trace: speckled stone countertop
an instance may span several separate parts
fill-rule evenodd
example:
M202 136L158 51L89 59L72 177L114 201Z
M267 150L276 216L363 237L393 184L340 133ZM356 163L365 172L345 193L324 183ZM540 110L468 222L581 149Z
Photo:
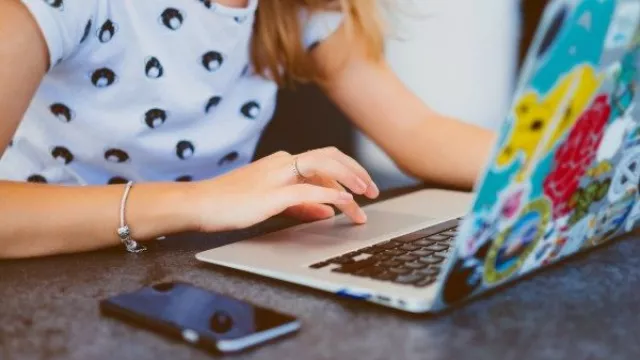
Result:
M329 294L199 263L193 256L196 252L227 243L282 225L268 224L244 232L212 236L188 235L157 242L143 256L129 256L120 249L34 260L0 262L0 359L137 359L206 359L212 356L183 344L102 316L98 309L98 300L157 282L169 280L185 281L216 291L294 314L302 320L303 328L298 335L229 358L248 359L492 359L572 359L640 359L640 242L628 238L549 270L497 293L438 316L412 316L372 305L337 298Z

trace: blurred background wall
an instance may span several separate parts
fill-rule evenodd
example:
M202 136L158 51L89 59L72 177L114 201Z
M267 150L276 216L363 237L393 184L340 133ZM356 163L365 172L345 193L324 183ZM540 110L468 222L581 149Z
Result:
M403 82L427 104L442 113L494 130L503 120L509 105L517 72L547 0L417 0L412 2L411 16L391 13L388 17L394 31L387 41L386 58ZM410 184L416 181L401 173L387 156L370 140L351 125L317 88L304 85L293 90L282 90L279 95L279 104L274 119L265 132L256 156L260 157L281 150L296 153L315 148L333 145L354 156L369 169L381 188L390 188Z

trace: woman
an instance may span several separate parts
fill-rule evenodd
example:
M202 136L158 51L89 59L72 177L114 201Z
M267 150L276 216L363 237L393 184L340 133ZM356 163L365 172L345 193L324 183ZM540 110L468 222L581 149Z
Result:
M378 189L362 166L336 149L321 149L297 155L278 153L248 165L260 134L272 114L277 86L297 81L316 81L357 125L391 155L402 169L420 178L469 189L482 168L493 139L493 133L441 116L429 109L400 83L382 59L382 35L373 2L366 0L226 0L161 0L128 2L123 0L11 0L0 3L0 105L4 117L0 122L0 149L4 151L0 164L0 256L6 258L29 257L91 250L124 242L132 252L137 248L130 238L143 241L171 233L194 230L212 232L246 227L283 212L303 220L323 219L335 215L329 204L335 205L356 223L366 222L366 216L345 189L373 198L378 195Z

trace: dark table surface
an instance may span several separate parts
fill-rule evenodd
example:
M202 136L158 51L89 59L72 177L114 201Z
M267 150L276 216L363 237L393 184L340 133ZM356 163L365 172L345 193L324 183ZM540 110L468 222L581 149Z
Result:
M413 316L375 306L337 298L329 294L199 263L193 258L196 252L280 227L282 223L271 222L242 232L214 235L187 235L153 243L148 252L138 256L125 254L120 248L84 254L29 260L0 262L0 359L206 359L212 356L185 345L101 316L98 310L98 300L157 282L175 280L190 282L199 286L294 314L302 320L304 326L298 335L230 358L247 359L574 359L640 359L640 242L625 239L547 271L495 294L439 316Z

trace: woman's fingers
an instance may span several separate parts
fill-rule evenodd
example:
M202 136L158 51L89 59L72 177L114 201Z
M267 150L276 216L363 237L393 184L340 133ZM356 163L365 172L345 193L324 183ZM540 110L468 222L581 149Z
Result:
M284 215L292 217L305 222L309 222L326 219L335 216L335 209L328 205L322 204L307 203L291 207L284 211Z
M335 206L354 222L358 224L366 223L367 217L365 213L359 205L354 200L348 202L343 204L336 204ZM339 191L343 191L345 190L340 184L333 180L326 178L315 178L314 181L325 187L335 189Z
M273 174L267 169L268 174L266 180L273 178L276 184L294 184L299 182L298 174L303 178L311 178L318 176L335 180L353 192L360 195L364 195L370 198L374 198L379 195L379 191L377 187L366 170L352 158L346 155L335 148L326 148L307 152L294 156L284 152L276 153L260 161L268 167L280 169L277 173ZM266 183L272 183L270 180Z
M329 178L337 181L349 189L354 193L361 195L367 191L368 185L355 173L348 167L332 158L325 156L320 156L316 154L309 153L298 157L297 162L298 170L301 176L308 179L312 179L316 177Z
M348 203L353 200L353 196L349 193L344 191L340 191L336 189L323 187L310 184L295 184L297 185L285 186L274 191L274 197L275 205L278 209L280 213L291 207L307 203L327 204L340 205Z
M366 169L353 158L345 154L338 149L334 147L327 147L316 151L326 154L335 160L340 162L349 168L363 180L367 185L367 190L364 195L370 198L376 198L379 194L379 190L377 186Z

